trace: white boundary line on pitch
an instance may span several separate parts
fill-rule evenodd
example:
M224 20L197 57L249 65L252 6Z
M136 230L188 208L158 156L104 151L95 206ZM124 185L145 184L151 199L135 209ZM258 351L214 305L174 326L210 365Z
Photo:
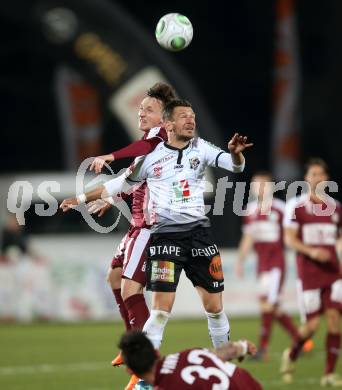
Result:
M51 373L59 371L66 371L70 372L82 370L96 370L110 368L113 366L108 362L82 362L80 363L52 364L43 364L27 366L18 366L4 367L0 367L0 375L4 376L7 375L35 374L38 373Z

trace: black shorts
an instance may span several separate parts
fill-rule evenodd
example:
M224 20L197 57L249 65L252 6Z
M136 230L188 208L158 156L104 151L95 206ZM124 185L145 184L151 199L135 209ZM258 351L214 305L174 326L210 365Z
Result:
M159 292L175 292L178 284L181 272L184 268L187 277L195 287L199 286L211 293L220 292L224 290L224 279L220 255L217 247L213 242L210 229L201 227L186 232L166 233L152 234L150 244L148 250L148 256L146 272L147 280L147 289Z

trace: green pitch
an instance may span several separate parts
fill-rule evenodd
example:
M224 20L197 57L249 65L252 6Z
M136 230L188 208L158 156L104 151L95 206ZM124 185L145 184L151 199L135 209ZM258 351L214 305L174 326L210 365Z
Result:
M123 328L120 323L111 324L107 323L95 324L91 323L77 324L0 325L0 390L119 390L123 389L129 378L123 367L113 369L110 364L117 351L116 345ZM242 365L254 375L263 385L266 390L280 389L311 390L320 389L319 380L323 370L325 353L324 348L324 334L325 328L322 322L322 328L314 339L315 345L314 351L306 355L298 362L294 383L289 386L283 385L278 374L281 351L289 344L289 340L285 333L276 325L273 330L270 352L270 362L266 363L245 361ZM162 350L163 354L195 346L211 346L207 333L206 321L177 321L171 319L166 329ZM258 319L231 319L232 339L247 338L253 341L257 340L258 326ZM338 371L342 372L342 365L339 361Z

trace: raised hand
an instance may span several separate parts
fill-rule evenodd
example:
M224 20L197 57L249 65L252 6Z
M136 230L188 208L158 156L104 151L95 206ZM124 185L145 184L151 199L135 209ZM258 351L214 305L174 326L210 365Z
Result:
M253 143L247 143L247 136L240 135L239 133L235 133L231 139L228 143L228 148L231 154L238 154L242 152L247 148L253 147Z
M112 154L106 154L108 155L103 155L96 157L95 158L91 165L89 169L90 171L94 170L96 174L97 173L100 173L103 167L106 162L110 163L111 162L115 159L114 158Z
M77 198L68 198L64 200L63 201L59 207L64 212L66 212L70 210L71 209L75 208L79 204Z

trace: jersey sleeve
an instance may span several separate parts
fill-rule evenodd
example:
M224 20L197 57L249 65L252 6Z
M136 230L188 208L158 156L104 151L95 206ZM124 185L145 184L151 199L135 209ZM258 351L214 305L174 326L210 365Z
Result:
M147 172L145 160L145 157L137 157L128 169L127 168L126 175L126 181L131 184L144 182L143 181L147 178Z
M122 193L130 194L145 180L144 176L145 172L143 169L145 157L137 157L131 165L131 166L126 169L125 172L111 180L107 181L104 185L108 195L116 197L122 197Z
M153 137L136 141L129 145L123 148L113 152L112 153L114 160L119 160L125 158L129 158L141 156L146 155L153 151L155 148L162 140L158 135Z
M288 201L285 206L283 220L283 227L286 228L298 228L299 226L296 216L297 198L293 198Z
M201 139L201 146L205 152L205 160L208 166L219 168L219 167L232 172L242 172L244 169L244 163L240 165L236 165L233 163L231 155L218 147L205 140Z
M167 133L164 127L155 127L151 129L147 132L146 139L159 138L161 142L162 141L166 141L167 139Z
M249 217L247 216L243 216L242 219L242 225L241 229L243 234L252 234L252 227L250 222L251 222Z
M166 130L162 127L155 127L146 132L142 140L136 141L125 147L116 151L112 152L115 161L124 158L129 158L147 155L153 151L160 142L167 140L167 135Z

